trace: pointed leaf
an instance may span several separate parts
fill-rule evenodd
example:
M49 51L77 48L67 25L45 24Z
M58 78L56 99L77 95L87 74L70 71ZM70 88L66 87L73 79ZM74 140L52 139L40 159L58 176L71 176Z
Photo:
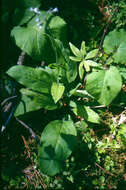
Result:
M98 114L93 110L90 108L86 106L84 106L84 107L86 111L88 116L87 121L94 123L95 123L99 124L100 122L100 118Z
M87 72L91 71L90 70L90 67L89 62L84 61L83 64L86 71Z
M85 58L86 59L90 59L94 58L97 54L98 53L98 49L95 49L93 50L88 53L87 54Z
M92 96L85 90L76 90L73 95L76 96L86 98L93 98L93 96Z
M59 102L58 101L62 96L64 92L65 88L62 84L58 83L54 82L56 83L53 83L51 89L51 93L55 103Z
M77 62L79 62L83 59L79 57L69 56L70 60Z
M78 84L77 85L75 88L71 88L73 89L69 91L69 97L73 95L75 95L73 94L77 91L78 87L82 84L80 83Z
M84 61L82 61L79 65L79 74L81 81L83 79L84 73Z
M44 173L52 176L60 172L61 172L63 165L64 162L74 149L76 142L76 136L77 134L76 129L72 121L66 121L57 120L50 122L45 128L41 136L39 150L38 158L40 170Z
M101 104L106 105L106 106L110 104L118 94L120 91L122 86L122 82L120 74L117 68L113 66L111 66L109 70L104 70L96 72L94 72L88 75L87 78L86 85L86 89L89 93L90 94L95 97L97 101Z
M99 124L100 122L100 118L98 114L88 107L83 105L81 105L73 104L74 108L73 109L73 113L74 111L75 115L79 116L85 119L86 121Z
M76 47L71 43L69 43L71 49L73 54L78 57L82 57L82 54L78 48Z
M86 49L84 40L81 44L81 50L80 50L83 56L86 54Z
M87 63L86 64L92 67L98 67L99 66L95 61L89 60L87 60L83 61Z

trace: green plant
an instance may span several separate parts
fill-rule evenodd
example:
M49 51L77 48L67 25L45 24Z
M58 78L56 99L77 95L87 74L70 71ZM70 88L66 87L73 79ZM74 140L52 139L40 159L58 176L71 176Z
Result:
M76 57L72 57L67 49L64 48L63 44L60 40L65 36L65 32L64 28L66 25L64 21L59 17L41 12L37 12L31 20L27 24L27 26L19 26L13 29L11 34L14 38L17 45L24 51L35 59L47 62L48 66L36 68L23 65L14 66L7 71L7 74L12 77L24 87L20 89L21 99L19 104L15 112L15 116L18 117L32 111L38 110L42 108L46 110L63 110L63 116L61 119L52 121L44 128L40 141L38 158L41 171L46 174L50 175L54 175L61 171L64 164L64 162L71 153L75 147L76 142L77 130L75 124L75 119L76 117L89 122L100 124L100 117L90 106L90 104L106 106L110 105L121 90L122 86L122 79L119 71L115 66L111 66L106 69L103 65L90 60L96 56L98 52L98 48L87 53L86 52L85 42L82 42L80 50L70 43L70 48ZM53 25L53 20L57 19L57 26ZM84 85L82 79L87 75L85 84ZM40 21L39 26L36 23L36 19ZM33 38L26 38L27 35ZM106 43L107 39L105 39L104 48ZM53 51L55 56L51 56ZM47 53L47 45L49 52ZM81 62L78 66L77 62Z
M126 133L125 119L126 93L125 44L125 30L119 28L125 25L123 18L125 15L125 3L121 1L120 5L112 0L106 1L69 1L31 0L25 1L19 0L15 0L13 4L7 0L3 0L3 6L2 17L3 27L8 28L5 32L3 41L6 46L4 47L6 55L3 64L4 69L9 71L4 72L0 75L1 117L0 122L2 125L0 137L1 161L1 174L2 179L0 185L2 189L61 189L89 190L96 189L119 189L123 190L125 187L125 157ZM107 15L105 22L110 18L110 23L103 22L101 15L98 10L101 5L103 16ZM109 29L115 29L106 35ZM104 26L105 28L102 38L101 35ZM101 38L100 47L97 46ZM81 7L83 3L86 8ZM13 41L7 39L11 37Z

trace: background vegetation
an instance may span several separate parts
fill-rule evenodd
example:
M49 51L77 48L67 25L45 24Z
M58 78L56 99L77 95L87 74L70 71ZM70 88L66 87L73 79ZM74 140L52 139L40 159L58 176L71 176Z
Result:
M126 26L125 22L126 18L126 0L76 0L12 0L2 0L1 13L1 42L0 87L0 124L1 128L0 139L0 164L1 176L0 185L1 189L60 189L90 190L97 189L109 189L126 190L126 185L126 107L126 58L125 54L126 46ZM58 172L55 172L55 163L50 170L44 171L44 165L42 161L37 158L41 156L41 145L43 153L45 150L42 144L45 136L45 141L50 143L51 135L46 139L48 132L45 131L46 126L52 125L56 126L55 120L60 121L57 125L68 125L64 122L68 122L72 129L69 137L66 141L70 148L66 148L67 155L63 161L62 171L58 166ZM31 20L35 18L48 19L43 21L48 25L53 16L59 16L56 21L49 25L51 32L47 30L43 31L52 37L53 49L48 37L43 39L42 54L36 51L37 47L30 49L34 43L33 39L34 23L38 20ZM38 84L37 91L32 84L32 77L37 75L34 69L43 68L42 72L47 74L46 86L50 86L50 80L54 81L51 87L51 96L46 88L40 89L42 85ZM94 81L101 81L107 74L112 92L108 93L109 89L97 95L96 89L99 87ZM20 103L22 96L26 102L27 113L24 113ZM41 94L46 93L46 97L52 96L54 100L40 98ZM28 27L33 27L31 31L20 31L24 26L24 30ZM28 40L29 46L25 48L24 39ZM55 63L54 54L55 50L57 57L57 63ZM72 64L65 65L68 60L72 60ZM91 74L99 72L98 78ZM32 99L25 99L25 93L28 95ZM30 80L26 80L29 73L31 73ZM41 12L40 18L35 8ZM81 94L85 92L85 86L89 94ZM39 95L29 94L39 92ZM35 104L30 104L34 98ZM95 49L90 55L88 53ZM35 90L30 92L29 88ZM84 52L83 56L79 55ZM75 125L76 131L73 130ZM39 26L41 30L41 22ZM76 143L74 138L76 135ZM65 75L62 66L65 70ZM94 80L90 80L94 77Z

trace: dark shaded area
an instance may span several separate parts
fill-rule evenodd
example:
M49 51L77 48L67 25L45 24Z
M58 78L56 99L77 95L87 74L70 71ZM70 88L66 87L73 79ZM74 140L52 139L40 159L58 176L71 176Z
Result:
M16 65L21 51L15 44L11 38L10 35L12 28L18 24L24 15L25 8L40 6L41 10L47 10L51 7L58 7L59 11L57 14L61 16L68 24L68 40L79 47L82 40L85 40L87 44L93 39L99 42L101 38L106 22L103 22L101 13L99 11L96 1L86 0L13 0L2 0L0 13L1 18L0 22L1 28L0 32L1 42L0 53L3 61L0 64L0 103L6 98L11 95L4 87L9 85L5 83L12 80L5 75L5 71L12 66ZM21 136L24 136L28 142L28 139L32 137L28 130L22 126L12 117L5 131L0 136L0 162L1 180L0 185L1 189L4 187L8 188L10 184L9 181L12 179L22 178L20 177L25 174L21 171L31 164L30 159L24 154L25 150L25 146ZM96 152L95 144L90 150L88 145L80 140L81 134L78 138L77 150L74 151L72 155L74 155L76 164L73 170L72 165L70 169L74 174L75 179L74 183L70 182L66 177L62 176L64 190L73 189L78 190L79 185L83 187L83 190L94 190L95 186L91 182L99 175L103 175L102 171L95 165L96 159L95 150ZM62 120L66 115L70 114L74 122L78 120L67 106L61 109L50 111L46 111L43 109L33 112L26 113L18 118L23 121L40 137L41 134L44 128L49 122L57 119ZM103 108L103 112L100 113L102 120L101 125L89 124L90 128L94 130L95 134L100 138L109 132L108 124L106 122L106 116L105 114L106 108ZM124 91L121 91L118 97L113 102L111 108L107 110L108 114L111 110L115 114L120 114L126 104L126 95ZM116 184L118 190L125 190L126 182L122 176L118 176L118 180L105 173L109 180ZM25 55L24 64L34 67L40 66L40 61L35 61L27 55ZM0 128L8 116L8 113L3 116L2 109L0 106ZM63 134L62 136L72 148L70 144L74 137L72 136L66 136ZM46 151L51 157L54 156L54 151L51 147L47 147ZM123 107L116 108L114 104L119 104ZM33 148L35 153L37 154L37 145ZM84 172L81 168L85 168L91 166ZM16 89L17 91L21 88L16 84ZM70 103L65 100L66 105ZM91 106L95 106L92 101ZM8 189L14 189L12 186ZM113 27L113 22L110 27ZM109 3L115 2L113 0ZM67 88L71 88L68 85ZM11 88L13 89L13 84ZM19 93L18 95L20 99Z

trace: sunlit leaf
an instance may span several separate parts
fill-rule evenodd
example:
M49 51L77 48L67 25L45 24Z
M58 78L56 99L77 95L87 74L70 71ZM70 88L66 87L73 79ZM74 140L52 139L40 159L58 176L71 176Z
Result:
M86 54L86 50L85 43L86 42L82 41L81 46L81 50L80 50L83 56Z
M125 53L126 49L126 31L122 29L119 30L119 31L115 29L116 30L111 31L105 38L103 45L104 51L109 54L113 53L111 54L113 54L114 61L117 63L126 63L126 57Z
M80 116L80 117L85 119L86 121L99 124L100 122L100 118L98 114L90 108L86 106L82 105L76 105L78 104L74 105L73 103L74 108L72 109L75 114L75 115Z
M82 57L82 54L80 50L70 42L69 44L73 54L78 57Z
M82 61L79 65L79 74L81 81L83 79L84 73L84 61Z
M90 59L94 58L97 54L98 53L98 49L95 49L93 50L88 53L87 54L85 58L86 59Z
M86 85L86 89L89 93L90 94L94 97L95 97L97 101L101 104L106 105L106 106L110 104L118 94L120 92L122 85L122 80L119 72L117 68L113 66L111 66L109 70L103 70L96 72L94 72L88 75L87 78Z
M62 96L64 92L65 88L62 84L58 83L56 83L56 82L52 84L51 89L51 93L55 103L59 102L58 101Z

